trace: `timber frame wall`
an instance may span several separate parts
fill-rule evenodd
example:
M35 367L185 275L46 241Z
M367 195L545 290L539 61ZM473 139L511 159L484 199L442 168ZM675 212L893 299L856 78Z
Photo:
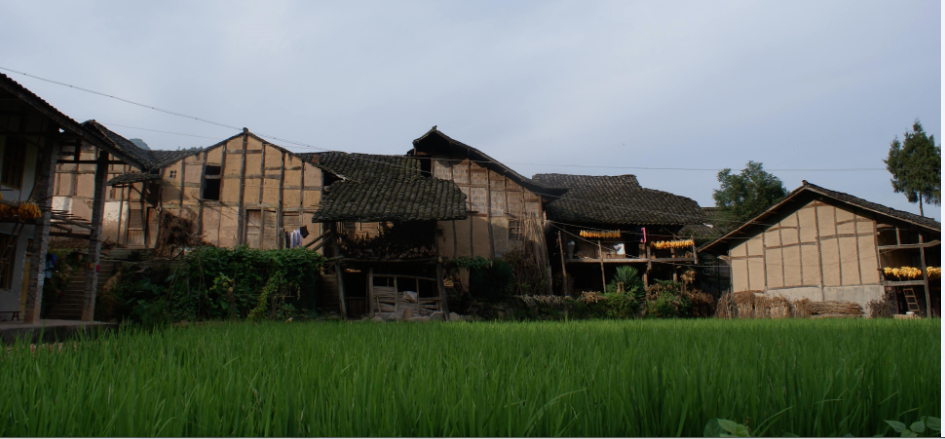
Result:
M159 183L137 183L108 189L105 213L105 235L109 240L131 248L150 248L158 241L160 214L169 214L193 221L195 232L207 243L222 247L231 247L244 244L254 248L277 249L285 246L283 231L291 231L307 225L309 233L303 246L322 234L321 225L310 221L322 197L322 171L312 163L304 161L296 154L267 142L244 129L242 133L161 167ZM56 193L59 204L77 216L86 217L86 209L93 194L86 181L92 178L94 165L59 164L56 178ZM219 200L204 199L207 180L220 180ZM137 170L128 165L112 164L109 171L109 178ZM207 166L220 167L219 175L207 174ZM94 150L82 151L92 157Z
M524 188L511 179L468 159L459 159L443 157L432 157L431 169L433 177L453 181L466 196L468 218L464 220L438 221L438 228L443 232L437 236L437 245L441 256L456 258L466 256L498 257L504 254L517 244L532 246L534 250L547 255L547 247L540 229L544 214L540 196ZM528 228L537 226L540 233L528 233ZM423 161L429 158L421 157Z

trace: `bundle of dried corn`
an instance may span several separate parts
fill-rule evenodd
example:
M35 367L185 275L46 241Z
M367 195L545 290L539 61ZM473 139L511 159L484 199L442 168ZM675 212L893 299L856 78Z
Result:
M792 305L792 316L795 318L805 318L810 316L811 312L809 308L810 303L811 303L809 299L805 298L798 300L794 300L791 305Z
M825 301L821 302L811 302L808 307L812 315L831 315L835 314L846 315L862 315L863 311L860 305L852 302L836 301Z
M715 317L718 318L730 319L734 317L735 311L735 307L734 298L732 294L726 293L719 298L718 303L716 308Z
M749 292L734 293L734 299L736 312L735 316L739 318L754 318L754 310L756 297L754 293Z
M771 297L767 299L768 307L767 317L775 319L792 317L792 314L790 302L785 298L781 296L777 296L775 297Z

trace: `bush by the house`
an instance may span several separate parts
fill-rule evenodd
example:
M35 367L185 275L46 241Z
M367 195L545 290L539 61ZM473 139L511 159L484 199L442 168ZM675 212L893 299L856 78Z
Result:
M105 287L96 310L96 319L107 321L130 321L151 325L180 320L244 319L255 309L254 318L283 318L297 310L314 310L319 274L324 259L320 254L300 248L281 250L263 250L241 246L230 249L210 247L195 248L181 261L147 261L125 263Z

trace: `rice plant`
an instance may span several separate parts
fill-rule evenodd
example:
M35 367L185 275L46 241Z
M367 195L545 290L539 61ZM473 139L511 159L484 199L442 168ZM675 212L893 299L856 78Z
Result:
M736 421L752 430L765 423L764 435L867 436L888 431L886 420L910 420L941 413L940 320L791 320L715 320L435 323L224 323L150 331L123 330L119 333L34 351L22 343L9 348L0 361L0 380L5 396L0 401L0 435L9 436L701 436L708 421L719 418Z

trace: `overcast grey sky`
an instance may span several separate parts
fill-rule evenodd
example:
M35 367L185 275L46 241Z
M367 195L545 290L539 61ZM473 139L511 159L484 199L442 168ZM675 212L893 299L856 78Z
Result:
M941 144L941 6L939 1L607 1L243 2L0 2L0 66L326 149L400 155L433 124L452 137L480 149L522 173L635 174L645 187L674 192L711 207L717 171L640 170L631 167L740 169L750 160L761 161L767 169L828 168L882 168L892 138L905 132L916 117ZM155 150L208 145L236 133L232 130L176 117L4 71L78 121L94 118L129 138L142 138ZM893 193L886 170L853 172L775 171L790 191L804 180L918 214L918 206ZM212 139L155 133L118 125L206 136ZM925 209L940 220L940 207Z

